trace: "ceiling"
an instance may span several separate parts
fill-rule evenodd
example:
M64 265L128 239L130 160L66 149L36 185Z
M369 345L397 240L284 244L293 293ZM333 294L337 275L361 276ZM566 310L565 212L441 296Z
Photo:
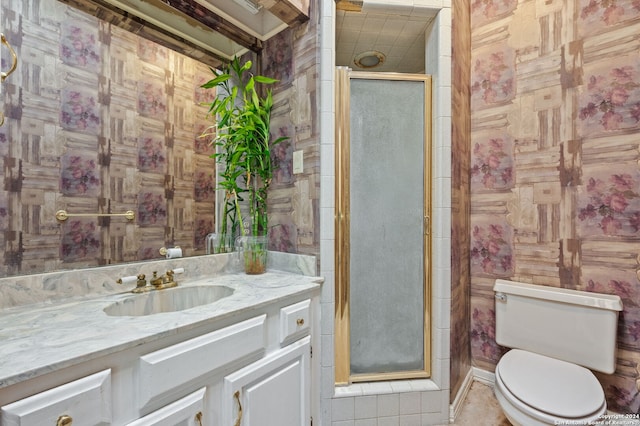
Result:
M214 67L218 67L236 57L251 52L258 54L262 51L264 42L287 28L292 28L310 20L310 0L58 0L109 23Z
M294 26L309 19L309 0L60 0L129 30L215 66L250 51L261 52L263 42L289 26ZM416 6L417 0L336 0L336 66L348 66L353 69L383 72L421 73L425 72L425 37L438 11L424 6ZM357 55L367 51L376 51L384 54L384 60L379 66L368 68L359 67L353 60Z
M416 8L400 9L392 10L376 9L367 11L365 6L360 12L340 10L336 10L336 65L349 67L356 71L397 72L408 73L423 73L425 69L425 35L435 16L434 9ZM354 59L358 54L367 51L379 51L387 57L382 64L373 68L362 68L355 65Z

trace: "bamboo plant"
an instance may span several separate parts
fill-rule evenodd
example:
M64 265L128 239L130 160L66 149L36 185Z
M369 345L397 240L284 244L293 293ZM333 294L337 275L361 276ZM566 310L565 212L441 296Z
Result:
M221 168L218 186L225 192L220 231L220 244L232 244L238 236L266 236L268 229L267 198L274 170L274 166L271 157L271 147L289 138L283 136L271 141L270 122L273 105L272 91L264 88L262 97L258 90L257 84L271 85L278 80L272 78L251 74L252 61L241 63L237 57L220 70L211 69L215 77L201 86L205 88L217 88L216 98L209 104L209 114L216 119L214 132L207 132L215 135L213 142L218 149L214 156ZM245 226L241 207L248 203L248 230Z

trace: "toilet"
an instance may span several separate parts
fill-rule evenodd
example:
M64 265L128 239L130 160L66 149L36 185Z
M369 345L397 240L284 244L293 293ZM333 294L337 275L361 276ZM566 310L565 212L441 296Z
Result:
M514 426L529 426L571 424L588 424L606 413L606 403L603 389L591 370L610 374L615 371L616 355L616 336L618 317L622 304L620 297L616 296L501 280L496 280L494 287L496 323L496 342L502 346L512 348L499 360L495 370L495 395L505 415Z

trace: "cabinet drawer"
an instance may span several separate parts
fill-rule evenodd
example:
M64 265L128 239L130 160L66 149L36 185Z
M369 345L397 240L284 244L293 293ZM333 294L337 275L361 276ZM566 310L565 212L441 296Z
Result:
M292 341L305 335L309 334L311 317L310 310L310 301L308 298L307 300L282 308L280 312L280 344L282 345Z
M0 424L4 426L55 426L62 416L68 416L73 425L93 426L111 424L111 370L106 370L34 395L7 405L1 408Z
M191 394L129 424L126 426L171 426L175 425L194 426L200 426L205 423L204 416L204 399L206 388L204 387L199 390Z
M266 348L266 315L262 315L233 325L142 356L139 360L138 367L139 386L138 391L141 408L156 398L164 395L176 388L185 385L222 367L233 362L260 352Z

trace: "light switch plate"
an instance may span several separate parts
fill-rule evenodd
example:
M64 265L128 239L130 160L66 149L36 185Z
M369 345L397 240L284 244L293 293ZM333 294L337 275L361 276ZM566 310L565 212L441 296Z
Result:
M293 152L293 172L294 174L298 174L303 172L303 150L298 150Z

